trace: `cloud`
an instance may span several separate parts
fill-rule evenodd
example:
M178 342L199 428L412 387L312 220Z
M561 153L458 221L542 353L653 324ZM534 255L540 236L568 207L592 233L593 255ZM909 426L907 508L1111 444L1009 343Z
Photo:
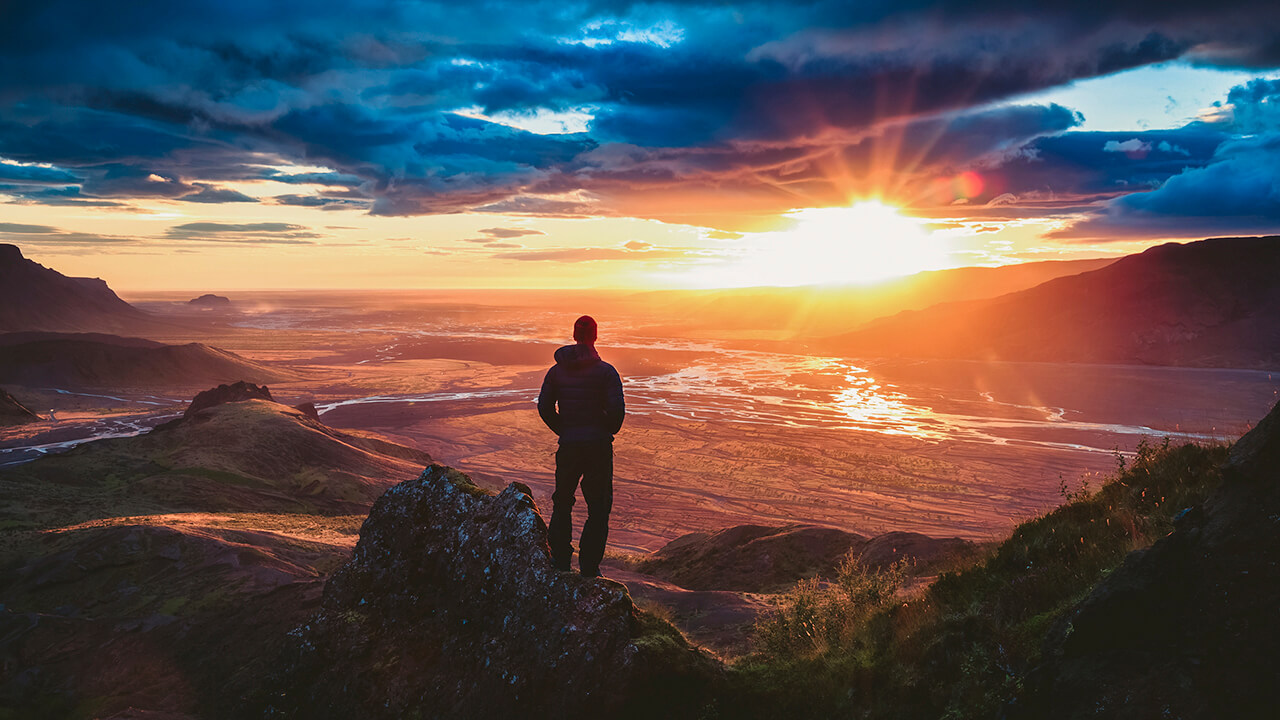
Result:
M325 237L303 226L294 224L275 222L241 223L193 222L167 228L165 235L167 239L192 241L258 244L280 244L284 245L313 244L312 239Z
M1103 147L1103 152L1115 152L1124 153L1131 156L1142 157L1152 150L1151 144L1134 138L1121 142L1112 140L1106 142Z
M539 230L524 228L487 228L477 231L481 234L493 238L511 238L538 235L545 235L546 233Z
M23 234L47 234L60 232L60 230L52 226L0 222L0 233Z
M590 216L598 212L599 208L586 203L575 201L523 196L488 204L474 208L476 212L523 215L537 215L555 217L583 217Z
M0 222L0 239L12 240L25 246L49 246L78 245L102 243L117 244L137 242L134 238L67 231L55 226Z
M303 207L312 207L326 209L337 209L366 208L371 205L369 201L346 198L339 198L309 195L307 196L292 194L273 196L273 200L276 204Z
M1274 2L1179 3L1124 0L1102 7L1056 0L1031 7L1006 0L881 3L765 0L745 6L716 3L414 3L368 0L354 13L349 3L329 0L192 0L157 10L152 3L113 5L77 0L15 4L0 27L0 172L17 201L58 205L164 198L244 203L219 187L258 180L346 189L352 196L278 195L275 203L335 210L368 199L371 214L394 216L474 211L570 217L603 214L715 223L727 230L796 207L838 203L884 178L863 175L883 157L902 178L890 191L937 204L936 177L1000 169L969 202L974 207L1008 192L1020 202L1066 186L1077 195L1086 187L1145 189L1182 171L1155 164L1181 157L1193 168L1201 150L1172 137L1153 141L1138 171L1073 167L1064 153L1086 153L1048 140L1072 134L1079 120L1068 108L1000 105L1029 92L1175 58L1218 67L1280 66L1280 10ZM1237 127L1273 128L1274 117L1249 95L1271 91L1260 85L1229 98ZM520 117L586 117L585 132L542 135L514 127ZM77 194L37 193L24 185L67 185ZM1066 169L1062 182L1029 166ZM1107 137L1089 153L1133 137Z
M199 192L193 194L182 196L179 199L185 202L214 203L258 202L257 199L231 189L219 188L212 185L201 183L195 183L196 187L200 188Z
M1193 237L1216 234L1280 232L1280 125L1268 132L1273 117L1280 118L1280 83L1256 81L1232 89L1229 95L1233 113L1218 125L1219 138L1207 158L1189 136L1176 143L1169 140L1167 153L1182 168L1141 191L1116 196L1101 210L1055 235L1062 238L1100 240L1138 237ZM1192 124L1187 131L1206 132L1199 124Z
M77 183L82 179L78 176L63 169L0 162L0 182L15 182L35 184L64 184Z

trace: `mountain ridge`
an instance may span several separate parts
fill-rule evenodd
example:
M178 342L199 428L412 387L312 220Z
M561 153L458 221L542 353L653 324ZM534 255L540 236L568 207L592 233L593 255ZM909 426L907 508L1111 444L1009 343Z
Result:
M991 299L948 303L884 318L861 329L814 343L823 350L867 357L877 356L1254 368L1280 368L1280 236L1242 238L1221 238L1157 246L1079 275L1056 278L1035 287Z
M10 244L0 244L0 332L21 331L121 331L134 330L156 322L154 318L124 301L102 279L69 277L23 257L20 247Z

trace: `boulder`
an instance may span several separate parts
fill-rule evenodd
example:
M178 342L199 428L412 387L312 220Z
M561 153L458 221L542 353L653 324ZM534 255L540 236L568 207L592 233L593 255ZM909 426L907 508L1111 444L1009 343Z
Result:
M336 572L326 587L320 613L289 636L278 676L269 681L256 710L269 717L458 718L528 717L699 717L721 672L719 664L688 644L672 626L638 610L622 584L552 569L545 524L527 487L515 483L493 496L456 470L433 464L419 477L392 487L378 500L362 528L360 540L350 561Z
M318 411L314 403L307 402L299 404L293 406L294 409L300 411L305 417L319 422L320 419Z

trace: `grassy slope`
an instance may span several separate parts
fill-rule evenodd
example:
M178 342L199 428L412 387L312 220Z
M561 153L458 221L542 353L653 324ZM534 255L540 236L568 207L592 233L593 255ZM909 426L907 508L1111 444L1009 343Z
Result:
M429 455L360 434L338 431L306 418L296 410L268 401L253 400L219 405L177 425L135 437L92 442L0 473L0 530L56 527L91 519L181 511L257 511L341 515L364 512L389 485L417 474L430 460Z
M997 716L1001 706L1017 694L1024 674L1036 664L1047 628L1118 565L1129 551L1149 545L1170 531L1176 514L1204 500L1220 480L1218 468L1226 458L1227 448L1164 445L1147 445L1098 492L1065 493L1067 503L1043 517L1021 525L980 565L943 576L923 594L904 601L865 592L873 577L824 588L812 584L798 587L778 615L761 626L762 651L736 664L731 673L733 689L720 703L722 717L984 718Z

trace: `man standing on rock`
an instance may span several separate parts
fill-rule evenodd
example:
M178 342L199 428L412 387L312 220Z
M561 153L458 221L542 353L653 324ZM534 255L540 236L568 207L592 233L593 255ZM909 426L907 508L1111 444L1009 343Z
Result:
M559 570L569 570L573 549L571 543L572 510L580 481L588 515L580 540L579 565L582 576L597 577L608 534L608 523L612 505L613 437L620 429L626 413L620 376L611 365L602 361L594 346L597 336L597 322L585 314L574 323L573 334L575 344L561 347L554 354L555 363L546 374L538 400L539 414L548 427L560 437L556 458L555 487L549 533L553 564Z

